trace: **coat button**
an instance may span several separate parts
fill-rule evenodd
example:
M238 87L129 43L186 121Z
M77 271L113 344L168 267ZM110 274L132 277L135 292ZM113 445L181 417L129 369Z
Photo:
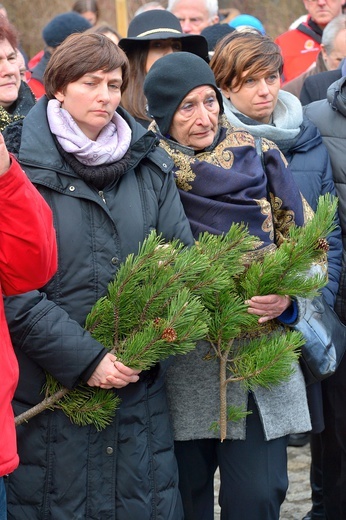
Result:
M69 185L69 189L71 192L75 191L75 188L72 184L70 187Z
M111 260L111 263L114 265L118 265L119 261L117 257L113 257Z
M108 455L112 455L114 450L113 449L112 447L107 447L106 452Z

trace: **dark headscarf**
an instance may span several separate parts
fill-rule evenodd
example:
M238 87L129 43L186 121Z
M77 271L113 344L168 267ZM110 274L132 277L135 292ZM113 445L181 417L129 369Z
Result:
M220 113L223 114L223 103L221 93L217 87L213 73L210 67L202 58L187 52L177 52L165 56L156 61L150 69L144 81L144 92L148 102L148 110L149 114L156 122L162 135L167 135L175 113L181 102L190 91L197 87L204 85L209 85L215 90L218 102L220 106Z

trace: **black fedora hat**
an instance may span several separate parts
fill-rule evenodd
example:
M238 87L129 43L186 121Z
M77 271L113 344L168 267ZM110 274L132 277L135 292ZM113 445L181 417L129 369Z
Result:
M208 45L206 40L203 36L186 34L182 33L180 22L177 17L168 11L160 9L154 9L140 14L134 17L130 23L128 28L127 37L120 40L118 44L126 53L130 52L138 48L141 41L147 41L173 38L181 41L182 47L182 51L190 52L201 57L208 61Z

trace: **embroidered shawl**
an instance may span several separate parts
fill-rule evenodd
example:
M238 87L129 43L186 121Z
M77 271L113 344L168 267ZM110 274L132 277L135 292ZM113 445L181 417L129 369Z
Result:
M262 139L263 156L266 171L263 170L261 159L256 150L254 138L247 131L233 127L222 117L222 125L218 137L211 150L196 152L190 148L182 146L170 139L160 136L160 144L174 160L176 181L183 205L195 238L202 232L207 231L213 234L221 234L227 232L233 222L246 223L250 233L259 237L262 242L261 252L271 249L282 242L292 224L303 225L305 221L305 211L301 195L294 181L285 158L276 145L270 141ZM157 128L153 122L152 127L157 133Z

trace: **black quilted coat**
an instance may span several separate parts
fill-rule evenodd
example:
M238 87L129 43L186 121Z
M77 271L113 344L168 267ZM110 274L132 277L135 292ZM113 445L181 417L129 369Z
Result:
M41 292L35 291L8 300L6 306L9 325L20 367L20 380L13 405L17 415L42 400L42 389L47 371L68 388L72 388L81 380L86 380L105 353L104 347L92 338L83 328L86 316L97 299L104 295L108 284L127 255L138 251L138 245L154 227L168 240L177 237L187 244L191 244L193 240L171 172L171 161L156 144L155 136L144 129L123 111L119 111L132 127L131 164L119 181L99 192L81 179L61 157L49 129L46 117L47 98L42 98L24 120L21 138L16 140L13 128L8 143L21 143L17 154L21 165L52 208L57 235L59 268L57 274ZM119 391L122 403L113 423L100 433L93 427L75 427L60 410L44 412L18 428L18 441L21 463L18 469L8 477L7 488L9 520L182 520L182 511L177 482L177 472L164 386L165 365L161 364L153 371L142 374L140 381Z

